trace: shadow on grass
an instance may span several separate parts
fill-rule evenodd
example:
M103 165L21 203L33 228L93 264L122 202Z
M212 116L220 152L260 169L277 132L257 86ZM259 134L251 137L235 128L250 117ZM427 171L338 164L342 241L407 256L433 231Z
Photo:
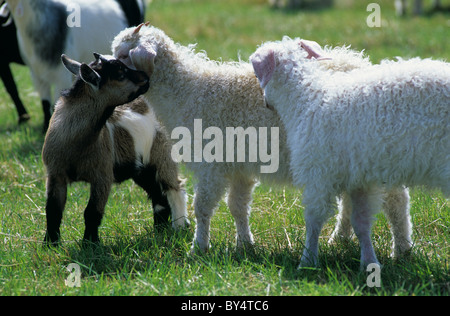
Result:
M307 283L338 288L342 288L342 295L450 295L450 282L448 262L442 263L438 258L422 253L418 250L407 258L395 261L386 254L379 254L378 258L383 265L380 273L381 287L371 287L366 283L371 272L361 271L359 261L359 245L355 242L350 242L343 245L322 245L320 253L320 264L318 268L304 269L297 269L302 249L283 248L270 250L265 247L254 246L239 250L228 241L216 242L207 253L198 255L188 255L193 233L192 229L180 231L170 229L157 233L152 229L141 235L103 238L102 244L83 247L79 244L64 249L67 264L76 263L80 265L83 278L126 278L149 271L164 271L168 272L189 266L198 269L212 269L216 271L232 271L234 267L239 271L244 265L246 271L256 275L269 271L278 271L281 284L301 284Z
M173 262L174 264L183 259L187 252L186 245L193 238L193 234L189 229L178 231L169 228L161 231L148 230L143 234L133 236L101 237L101 244L88 244L81 242L77 242L75 246L71 246L66 249L67 253L68 261L79 264L82 268L83 272L88 276L116 273L122 271L143 271L154 268L157 264Z
M341 294L356 293L367 295L450 295L450 285L449 262L443 262L434 256L421 253L419 249L413 250L413 253L402 259L395 260L388 255L390 249L379 255L379 259L382 264L380 276L381 287L369 286L368 279L373 271L360 270L360 249L358 243L352 241L344 244L330 245L323 245L320 250L319 260L320 264L317 268L308 268L298 269L301 254L303 249L284 249L270 250L256 246L242 250L231 249L226 247L215 251L213 255L204 255L202 261L210 259L217 261L215 256L230 257L236 266L251 262L255 268L255 273L259 271L261 266L271 266L279 269L281 278L286 281L298 281L312 283L319 285L341 285L346 290Z

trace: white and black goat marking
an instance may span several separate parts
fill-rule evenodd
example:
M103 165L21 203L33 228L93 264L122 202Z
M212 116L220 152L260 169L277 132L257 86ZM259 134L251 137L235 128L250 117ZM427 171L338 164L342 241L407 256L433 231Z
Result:
M0 37L4 46L9 48L0 50L0 77L3 82L8 93L13 101L14 102L19 119L18 120L19 124L29 121L30 117L20 98L9 64L13 62L24 66L24 62L20 54L17 38L17 31L6 3L4 1L0 1Z
M30 6L33 11L38 11L41 9L46 18L46 24L28 24L26 27L26 32L30 39L34 42L36 52L42 60L44 62L51 66L60 66L60 56L63 54L67 39L68 29L66 22L68 14L65 5L62 3L50 1L43 8L40 3L35 1L30 1ZM55 26L50 28L48 26L49 24ZM52 43L52 46L47 44Z

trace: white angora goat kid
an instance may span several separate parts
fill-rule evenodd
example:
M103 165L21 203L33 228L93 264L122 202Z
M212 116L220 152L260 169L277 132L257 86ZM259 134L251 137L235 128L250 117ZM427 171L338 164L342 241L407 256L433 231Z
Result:
M324 58L305 42L299 40L283 39L283 41L263 44L250 58L256 74L265 92L266 101L278 111L286 129L288 146L291 153L291 166L294 184L304 188L303 197L307 235L301 266L317 265L319 234L324 224L331 215L334 208L334 197L342 192L350 192L353 206L352 224L361 245L361 266L378 262L370 238L372 220L379 198L376 188L382 185L388 188L421 185L431 188L440 188L447 197L450 192L450 64L440 61L416 58L406 61L384 61L380 64L344 73L319 71L318 60Z

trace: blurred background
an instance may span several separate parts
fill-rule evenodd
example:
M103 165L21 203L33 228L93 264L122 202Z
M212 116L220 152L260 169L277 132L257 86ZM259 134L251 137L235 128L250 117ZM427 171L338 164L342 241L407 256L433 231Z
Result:
M345 0L146 0L147 5L145 19L163 30L176 41L186 44L197 43L197 49L206 51L211 59L234 60L242 59L247 60L250 55L261 43L280 39L284 36L297 37L316 41L320 44L333 46L350 45L353 49L365 51L375 63L384 58L394 58L394 56L450 59L449 43L450 27L450 0L381 0L377 1ZM19 94L33 119L29 124L34 125L41 121L42 111L36 92L33 88L27 67L13 64L12 70L18 86ZM17 115L13 103L5 91L4 85L0 83L0 126L12 127L17 125ZM370 9L370 4L377 4L377 10ZM378 27L372 27L368 20L377 23ZM418 2L420 10L416 12ZM399 4L404 4L399 10Z
M403 17L397 14L395 4L396 0L367 1L356 0L154 0L147 10L147 17L151 23L163 29L176 40L186 43L199 43L198 48L206 50L211 58L237 59L239 53L245 61L258 44L270 40L277 40L285 35L313 40L323 45L349 45L358 50L365 50L374 63L383 58L398 56L410 57L414 56L443 58L448 59L450 55L449 49L450 21L449 11L450 1L446 0L440 2L439 8L435 8L435 0L424 0L422 14L413 14L415 0L406 0L407 8ZM366 9L370 3L379 4L381 27L369 27L366 22L371 12Z

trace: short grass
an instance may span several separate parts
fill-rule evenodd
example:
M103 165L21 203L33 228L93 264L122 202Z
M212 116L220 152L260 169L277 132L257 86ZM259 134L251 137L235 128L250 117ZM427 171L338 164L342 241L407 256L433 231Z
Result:
M320 263L317 269L297 271L305 234L300 191L289 188L275 190L261 183L255 191L251 221L256 243L255 249L244 252L235 250L233 220L224 202L220 204L212 223L212 250L204 256L187 256L193 236L194 227L181 232L169 231L157 234L153 229L150 207L143 192L131 182L113 188L101 229L102 245L94 250L79 247L84 228L83 211L88 199L88 187L84 184L75 184L70 188L62 229L63 245L57 249L48 250L41 245L45 229L45 174L40 155L43 142L41 131L42 113L38 98L32 87L28 69L15 65L13 69L23 99L33 118L27 125L17 127L15 110L4 88L0 86L0 240L0 295L450 295L449 263L450 255L450 204L439 192L430 192L417 188L412 189L411 213L414 226L414 252L409 258L395 263L390 257L391 237L388 224L382 214L378 216L373 235L376 252L383 265L380 288L368 288L366 281L368 273L359 272L359 247L357 241L344 245L329 246L327 242L336 221L331 220L322 233ZM374 63L384 58L420 56L449 59L449 16L441 13L419 17L398 18L394 16L392 1L381 1L382 28L369 28L366 24L366 1L336 0L333 8L318 8L293 12L270 9L264 0L154 0L148 9L148 19L182 44L198 43L198 49L207 51L211 58L227 60L246 59L263 41L280 39L283 35L298 36L331 45L351 44L355 49L365 49ZM71 262L81 265L82 276L80 289L67 287L65 281L69 275L66 268ZM194 224L192 201L194 178L183 169L188 185L190 218Z

